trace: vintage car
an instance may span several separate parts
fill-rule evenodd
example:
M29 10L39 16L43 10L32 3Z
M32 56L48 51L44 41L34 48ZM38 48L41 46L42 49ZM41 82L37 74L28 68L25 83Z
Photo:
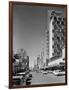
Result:
M16 85L20 85L23 78L23 76L18 75L14 75L16 76L13 76L13 84Z
M53 74L57 76L60 76L65 75L65 71L57 70L53 71Z

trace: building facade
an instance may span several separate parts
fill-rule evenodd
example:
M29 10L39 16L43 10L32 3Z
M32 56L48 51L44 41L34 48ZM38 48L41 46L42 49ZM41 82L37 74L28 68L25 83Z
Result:
M62 60L61 58L63 57L63 53L65 49L64 50L65 46L65 34L64 36L65 30L65 19L62 11L55 11L52 10L48 11L48 21L49 25L48 26L48 30L46 30L46 59L47 65L48 65L52 64L53 61L53 64L63 61Z

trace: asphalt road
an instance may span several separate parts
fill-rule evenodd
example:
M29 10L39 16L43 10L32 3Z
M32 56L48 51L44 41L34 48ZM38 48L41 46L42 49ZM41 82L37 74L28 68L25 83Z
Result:
M36 84L34 85L39 84L47 84L60 83L64 83L65 81L65 76L56 76L53 74L49 74L51 73L44 75L41 73L36 72L32 72L32 76L33 76L31 81L31 85L32 85Z

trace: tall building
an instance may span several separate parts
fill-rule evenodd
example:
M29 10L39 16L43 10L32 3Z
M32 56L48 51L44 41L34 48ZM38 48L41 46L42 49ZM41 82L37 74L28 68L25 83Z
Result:
M65 28L65 20L64 15L62 11L57 11L49 10L48 13L48 29L46 31L46 36L45 34L46 40L46 61L48 66L51 62L52 64L52 60L55 64L55 61L57 64L56 59L57 61L57 58L59 63L61 61L60 57L61 59L63 52L64 47L65 49L65 34L64 36Z
M41 58L39 54L37 57L37 65L39 69L42 67L41 60Z
M44 53L45 55L44 48L44 43L45 45L44 40L44 36L42 36L41 47L41 52L40 57L41 67L43 67L44 61L45 57L44 59L45 56Z

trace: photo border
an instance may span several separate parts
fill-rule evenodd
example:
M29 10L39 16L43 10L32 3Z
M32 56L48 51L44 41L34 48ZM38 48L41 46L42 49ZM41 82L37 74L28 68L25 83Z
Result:
M22 88L35 87L39 87L50 86L54 86L67 85L67 5L61 4L55 4L41 3L27 2L21 2L13 1L9 1L9 87L10 89L17 88ZM26 86L28 85L22 86L24 85L18 85L14 87L13 84L12 80L13 82L12 78L13 74L12 72L13 72L12 68L13 70L13 63L12 65L13 55L13 5L22 5L35 6L48 7L58 7L63 9L64 7L65 15L65 19L66 17L65 22L66 27L65 36L65 83L56 83L46 84L34 85L30 85Z

